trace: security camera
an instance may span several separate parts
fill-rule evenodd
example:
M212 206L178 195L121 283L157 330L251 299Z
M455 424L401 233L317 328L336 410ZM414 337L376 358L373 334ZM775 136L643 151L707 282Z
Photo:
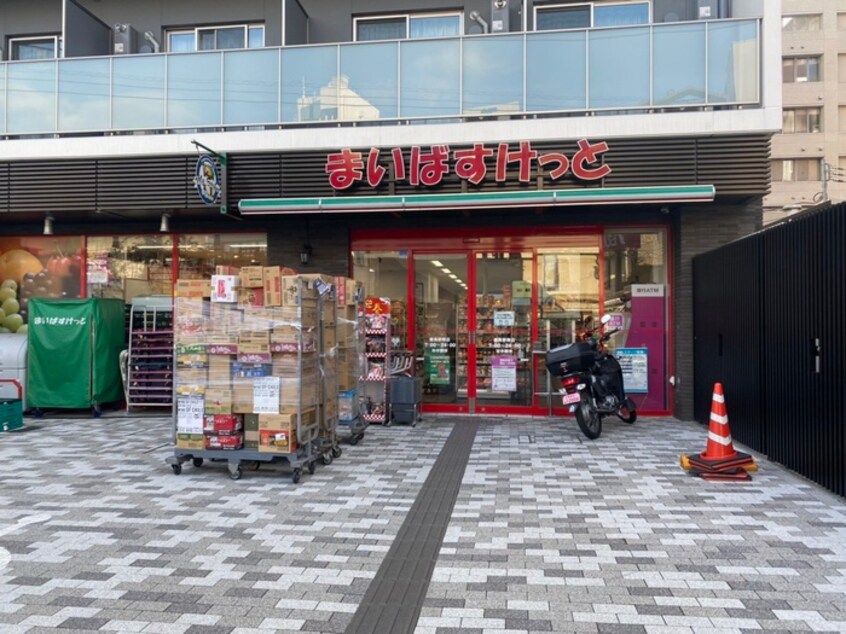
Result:
M662 206L660 209L661 214L665 215L669 215L671 213L671 209L667 206Z

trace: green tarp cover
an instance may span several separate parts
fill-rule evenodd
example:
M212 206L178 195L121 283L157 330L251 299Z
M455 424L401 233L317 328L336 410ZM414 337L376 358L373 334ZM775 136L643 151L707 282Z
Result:
M117 299L46 299L32 298L29 304L27 398L30 407L88 408L96 404L114 402L122 398L119 358L125 339L124 303Z

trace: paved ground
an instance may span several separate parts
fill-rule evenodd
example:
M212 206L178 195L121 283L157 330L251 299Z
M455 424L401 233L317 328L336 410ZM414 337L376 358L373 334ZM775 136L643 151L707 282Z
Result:
M344 447L344 456L296 485L277 471L261 470L232 482L222 466L187 467L177 478L165 464L168 420L113 418L29 421L29 432L0 434L0 633L64 631L167 632L344 632L379 570L455 424L467 419L433 416L417 427L371 428L361 445ZM416 627L417 634L460 632L645 632L846 631L846 502L764 460L752 483L707 483L688 476L678 466L678 453L704 449L704 429L669 419L607 424L599 441L583 441L573 421L481 419Z

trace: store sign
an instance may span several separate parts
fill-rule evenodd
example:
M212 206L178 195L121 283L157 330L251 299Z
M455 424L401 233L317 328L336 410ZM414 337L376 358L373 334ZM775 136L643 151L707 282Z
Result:
M216 204L220 201L221 187L221 179L219 171L216 165L211 157L204 155L199 158L195 167L195 174L193 182L198 194L203 202L208 205L212 205Z
M515 320L515 311L494 311L494 327L510 327L514 326Z
M664 297L664 284L633 284L631 288L632 297Z
M537 162L537 169L554 181L560 179L569 172L582 181L597 181L612 173L612 167L601 162L601 156L610 148L605 141L594 143L582 138L577 143L579 149L570 157L560 152L541 153L531 148L531 141L520 141L519 149L511 150L506 142L490 148L482 143L475 143L473 148L451 151L447 145L437 145L426 148L415 146L410 148L408 162L401 148L392 148L385 162L392 166L391 174L395 182L405 181L412 186L437 186L452 170L459 179L478 185L487 177L488 169L487 160L495 158L494 178L496 182L506 182L509 167L516 169L519 182L530 183L533 177L533 167ZM388 168L383 164L380 148L372 147L367 154L346 148L328 155L325 168L331 186L338 191L346 190L358 183L365 183L374 189L382 184L388 174Z

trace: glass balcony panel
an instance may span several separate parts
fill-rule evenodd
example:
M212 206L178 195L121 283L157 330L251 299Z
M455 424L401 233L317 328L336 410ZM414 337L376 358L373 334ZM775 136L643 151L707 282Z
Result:
M540 111L579 110L586 108L586 36L584 31L532 34L527 37L526 57L527 79L527 111ZM550 72L550 68L554 68L554 72Z
M702 104L706 103L705 90L705 24L666 25L653 30L653 102L654 106L693 104Z
M523 112L523 36L503 36L490 38L472 38L464 40L463 63L463 114L474 115L506 114Z
M7 132L11 134L46 133L56 131L56 61L46 62L25 62L8 64L7 93Z
M626 28L594 31L589 32L589 109L628 108L649 105L650 97L649 38L649 28Z
M224 54L224 125L272 124L278 121L279 79L279 54L277 50L257 50L240 52L228 52Z
M110 68L110 61L105 59L63 60L58 64L59 80L59 130L63 132L91 131L107 127L109 123L110 102L109 98Z
M716 22L708 23L708 95L710 103L731 103L754 102L758 101L758 52L757 23L753 21L733 21L722 23Z
M401 72L400 77L400 117L440 117L460 114L460 92L461 88L460 69L460 40L404 41L400 43Z
M7 65L0 63L0 133L5 132L6 110L6 71Z
M113 68L112 91L113 95L112 114L112 128L118 130L141 129L160 129L165 127L165 56L136 56L118 56L113 59Z
M337 46L283 49L281 54L282 110L282 121L288 123L330 120L336 120L338 107L337 60Z
M395 41L390 43L366 44L340 47L341 83L338 119L346 121L384 119L396 118L398 114L398 45Z
M168 56L167 81L168 90L167 125L173 128L187 127L185 128L216 126L221 124L221 65L219 52Z

